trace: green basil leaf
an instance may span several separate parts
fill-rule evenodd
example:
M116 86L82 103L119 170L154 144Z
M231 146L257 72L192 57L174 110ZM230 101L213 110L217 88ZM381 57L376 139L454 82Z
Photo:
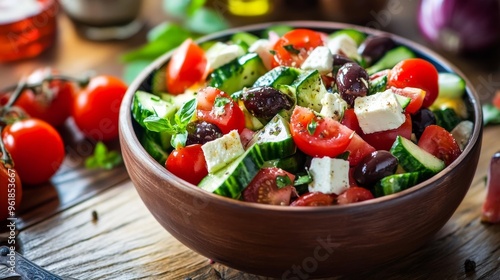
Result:
M284 187L293 185L293 184L290 178L286 175L278 175L276 178L276 182L278 189L280 189Z
M291 45L284 45L283 48L290 53L298 55L300 52L300 50L299 50L293 47L295 46Z
M158 132L162 132L166 131L167 133L172 134L176 133L177 131L172 125L168 119L162 118L152 115L144 119L144 123L146 127L149 131Z
M182 105L180 109L176 112L175 117L175 121L177 126L182 130L183 130L192 119L196 111L197 103L197 102L196 98L193 98Z
M105 157L108 151L108 150L105 144L101 142L97 142L97 143L94 149L94 156L99 159Z
M173 135L171 139L171 144L174 149L179 149L177 148L185 147L186 145L187 138L188 134L186 130L185 129L182 133L178 133Z
M482 106L483 116L483 125L496 124L500 124L500 110L493 105L488 103L489 104L485 104Z
M193 32L203 34L208 34L227 29L229 28L229 25L225 19L219 14L213 10L209 9L205 7L201 7L201 8L195 11L187 20L185 24L186 28L187 28Z
M310 135L314 135L315 132L317 127L317 123L315 119L313 118L309 124L307 125L307 129Z
M120 154L116 151L109 151L103 142L98 142L95 147L93 155L89 157L85 160L85 164L86 168L96 168L111 169L121 164L123 160Z

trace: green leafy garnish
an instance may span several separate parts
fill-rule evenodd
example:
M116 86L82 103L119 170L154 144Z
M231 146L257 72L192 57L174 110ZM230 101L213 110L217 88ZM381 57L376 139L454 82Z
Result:
M500 110L493 105L488 103L489 104L485 104L482 106L483 116L483 125L496 124L500 124Z
M229 104L231 101L230 99L226 97L222 97L218 96L217 98L216 96L214 103L214 107L222 108L226 106L225 105Z
M308 171L307 172L306 174L302 174L297 176L294 182L294 186L298 186L308 184L312 182L313 181L312 177Z
M144 123L147 129L154 132L165 132L172 135L171 142L172 147L177 148L185 145L187 137L187 126L192 119L196 111L197 102L195 98L184 103L179 110L175 113L172 124L170 120L165 118L161 118L155 115L150 116L144 119Z
M310 123L307 125L307 129L310 135L314 135L315 132L317 127L317 123L315 119L312 119Z
M276 178L276 182L278 189L280 189L284 187L293 185L291 179L286 175L278 175Z
M347 160L350 154L350 152L348 151L345 152L337 156L336 158L339 159Z
M293 54L294 54L298 55L300 52L301 51L293 47L295 46L292 45L286 45L282 47L284 48L284 49L289 52Z
M94 150L94 154L85 160L85 164L86 168L100 168L110 170L119 165L123 162L122 158L119 152L113 150L109 151L105 144L101 142L97 142Z

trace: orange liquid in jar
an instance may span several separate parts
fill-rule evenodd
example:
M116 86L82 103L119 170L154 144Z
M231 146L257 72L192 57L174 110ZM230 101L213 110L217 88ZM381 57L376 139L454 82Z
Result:
M5 62L28 58L36 56L54 44L57 27L56 17L59 9L55 0L0 0L0 62Z

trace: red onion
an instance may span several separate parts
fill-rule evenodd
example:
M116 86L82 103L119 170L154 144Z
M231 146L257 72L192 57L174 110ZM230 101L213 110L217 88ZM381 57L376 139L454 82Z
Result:
M470 52L478 51L491 47L498 42L500 35L500 0L421 0L418 15L418 21L420 30L425 37L432 42L445 50L457 53Z

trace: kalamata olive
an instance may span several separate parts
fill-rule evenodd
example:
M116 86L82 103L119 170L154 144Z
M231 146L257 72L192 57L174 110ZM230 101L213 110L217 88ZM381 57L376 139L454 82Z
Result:
M394 48L395 44L393 40L386 36L370 36L362 43L358 49L358 51L368 64L372 64L374 62L378 60L388 51Z
M259 118L270 119L276 115L280 111L284 109L288 110L292 108L293 104L293 100L288 96L280 91L271 87L265 86L263 87L258 87L252 88L243 93L242 99L247 110L253 115Z
M344 100L352 107L354 103L355 98L359 97L366 96L368 91L368 85L369 77L365 69L364 69L359 65L355 63L345 63L339 70L336 76L336 82L339 93Z
M333 69L332 74L333 72L334 78L336 76L338 71L344 64L349 63L356 63L353 60L345 56L338 54L333 54Z
M421 108L421 109L414 114L413 114L411 118L412 122L412 131L418 139L419 139L426 127L430 125L436 124L436 120L435 116L432 111L427 108Z
M362 186L369 187L373 186L376 182L387 176L394 174L397 168L398 164L397 158L393 156L390 152L383 150L378 150L365 157L361 161L356 167L354 171L353 176L357 183Z
M211 123L203 121L196 121L188 124L187 129L188 134L186 142L186 145L199 144L204 144L210 141L214 140L223 136L221 130L215 125Z

